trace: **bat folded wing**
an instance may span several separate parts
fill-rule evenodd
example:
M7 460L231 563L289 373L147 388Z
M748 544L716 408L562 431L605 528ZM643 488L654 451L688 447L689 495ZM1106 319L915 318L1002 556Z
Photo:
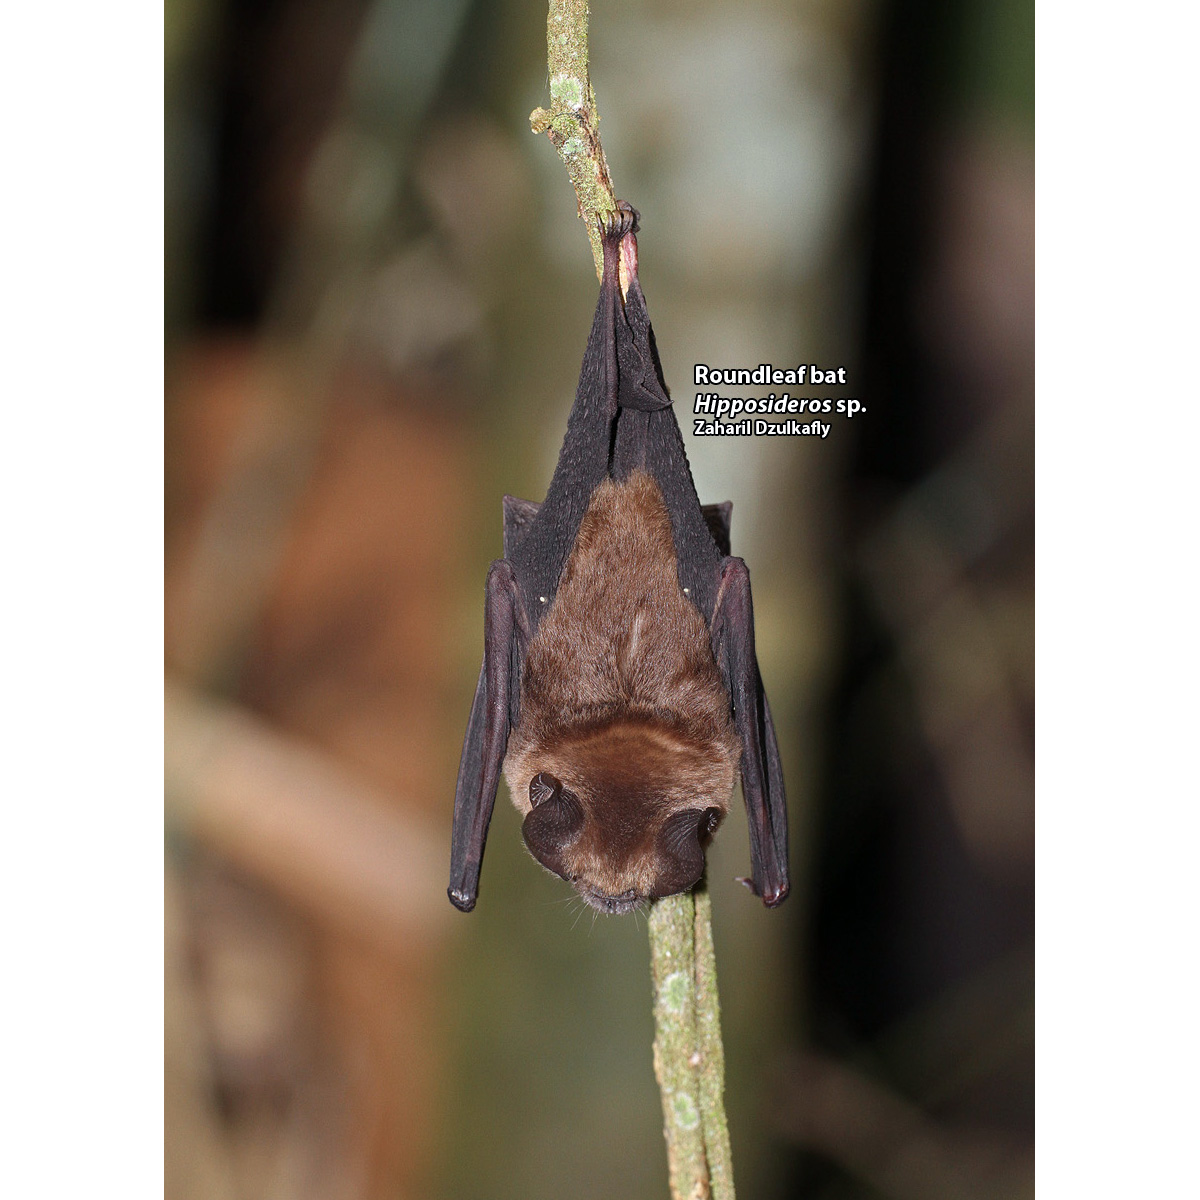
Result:
M518 595L513 565L503 559L492 563L486 583L484 659L472 704L457 781L452 832L449 898L456 908L468 913L476 904L482 858L508 738L513 685L512 669Z
M617 289L613 289L613 302L618 308L614 323L617 367L617 403L619 407L643 411L656 411L670 406L672 401L662 381L662 374L646 305L640 286L634 277L622 302Z
M787 814L783 776L774 727L758 667L755 651L753 610L748 569L742 559L729 557L723 559L717 604L712 625L713 648L731 700L735 724L743 746L741 768L742 786L748 822L753 878L747 882L768 908L780 905L789 893Z

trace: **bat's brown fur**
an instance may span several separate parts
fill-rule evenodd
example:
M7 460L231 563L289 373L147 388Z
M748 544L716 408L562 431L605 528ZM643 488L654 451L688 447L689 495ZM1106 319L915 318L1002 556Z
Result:
M553 776L578 797L587 816L582 831L563 852L564 873L590 901L633 893L640 899L652 894L660 868L656 839L665 819L684 809L715 808L724 817L734 788L741 749L705 622L680 588L670 518L657 483L646 473L635 470L624 484L606 478L593 494L553 602L529 646L522 679L519 723L511 734L503 771L517 809L530 812L530 781L541 771Z

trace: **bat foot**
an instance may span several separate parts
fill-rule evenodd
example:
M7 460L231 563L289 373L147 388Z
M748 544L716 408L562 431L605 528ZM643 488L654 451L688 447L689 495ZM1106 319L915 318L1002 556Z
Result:
M605 233L610 238L621 238L630 233L636 234L640 227L640 214L632 205L625 201L619 201L617 211L607 216L605 222Z

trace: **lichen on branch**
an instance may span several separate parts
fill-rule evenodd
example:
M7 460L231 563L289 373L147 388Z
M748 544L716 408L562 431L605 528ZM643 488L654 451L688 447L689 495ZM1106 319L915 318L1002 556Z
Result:
M655 1024L654 1067L661 1094L672 1200L735 1200L728 1125L724 1109L724 1062L711 925L711 900L703 882L694 894L675 895L651 903L649 922Z
M602 276L603 258L600 230L607 215L616 211L614 190L599 136L599 116L589 75L588 36L589 7L586 0L550 0L547 27L547 50L551 108L538 108L529 116L534 133L547 133L563 162L577 196L578 210L589 235L598 279Z
M683 894L652 902L649 917L655 1032L653 1051L654 1068L661 1095L672 1200L690 1200L694 1195L708 1200L708 1173L701 1113L696 1028L694 949L694 904L691 894Z

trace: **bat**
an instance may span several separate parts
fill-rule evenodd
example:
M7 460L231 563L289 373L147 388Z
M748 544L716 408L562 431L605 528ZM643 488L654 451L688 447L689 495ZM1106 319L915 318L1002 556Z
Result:
M637 272L638 213L624 202L602 230L604 275L563 446L543 503L503 497L503 558L492 563L485 586L485 652L465 735L454 804L449 899L462 912L474 909L487 833L502 771L522 820L523 841L538 863L572 884L586 903L605 913L624 913L647 900L690 890L704 874L706 847L727 813L739 773L748 819L752 877L742 881L771 908L783 902L789 890L786 799L775 731L756 660L750 580L745 562L729 555L730 504L700 505L668 393Z

